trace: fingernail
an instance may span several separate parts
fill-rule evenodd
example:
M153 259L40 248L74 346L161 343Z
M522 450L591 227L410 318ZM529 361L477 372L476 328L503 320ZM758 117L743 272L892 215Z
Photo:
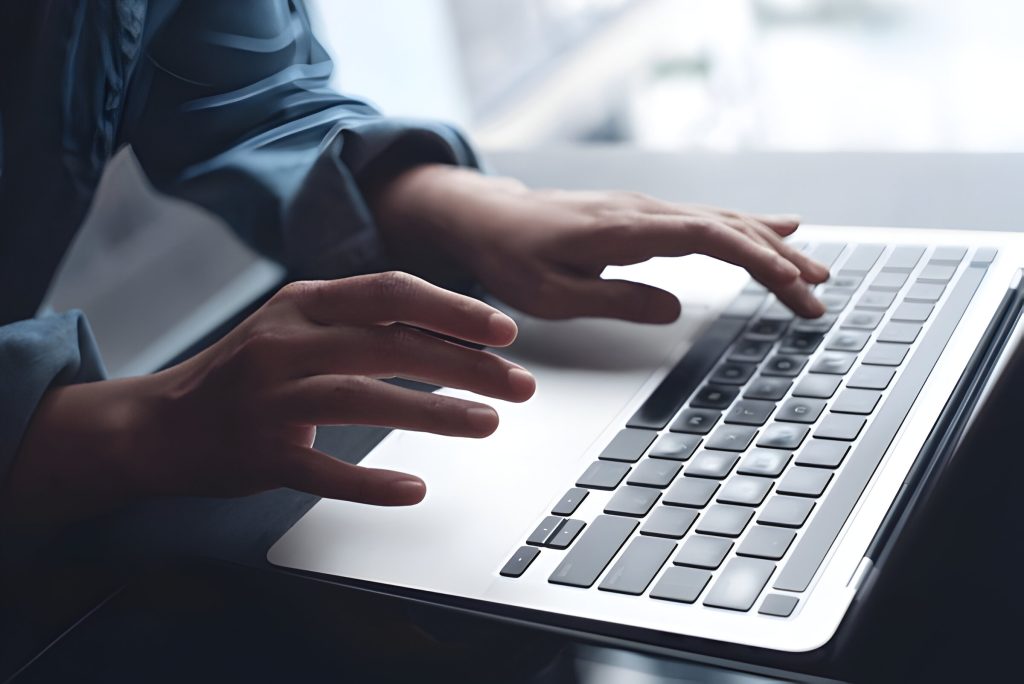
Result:
M489 329L498 339L505 340L510 342L515 339L518 331L515 321L503 313L497 312L491 314L488 324Z
M485 407L476 407L467 409L466 414L466 419L470 426L475 429L481 431L491 431L495 429L498 421L497 413L493 409Z
M508 382L512 389L518 394L523 394L532 395L536 387L536 383L534 377L526 370L518 367L514 367L508 370Z
M422 500L425 495L426 489L425 483L421 480L412 478L406 479L399 479L390 483L389 488L393 496L397 499L404 502L414 503Z

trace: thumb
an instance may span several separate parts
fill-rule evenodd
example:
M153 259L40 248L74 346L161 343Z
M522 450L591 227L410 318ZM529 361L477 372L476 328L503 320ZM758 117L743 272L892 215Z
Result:
M418 503L425 497L426 485L419 477L396 471L363 467L344 462L312 448L296 448L288 455L286 464L283 469L281 485L322 497L383 506L404 506Z

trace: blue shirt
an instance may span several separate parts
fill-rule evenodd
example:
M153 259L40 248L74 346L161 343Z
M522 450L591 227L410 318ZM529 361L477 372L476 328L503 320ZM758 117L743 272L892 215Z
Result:
M16 455L21 438L41 397L50 386L102 379L104 369L87 323L79 311L35 318L53 276L87 210L107 160L123 145L130 144L156 188L200 205L222 217L244 240L300 277L337 277L383 269L387 262L361 189L367 181L418 163L433 162L476 165L475 155L457 131L439 123L390 119L365 102L336 92L327 87L333 64L312 33L302 0L34 0L4 4L0 13L0 255L0 482Z

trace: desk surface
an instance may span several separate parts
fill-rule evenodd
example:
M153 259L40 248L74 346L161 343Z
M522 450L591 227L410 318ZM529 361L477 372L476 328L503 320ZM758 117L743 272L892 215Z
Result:
M667 154L601 147L521 152L493 152L486 157L497 171L522 178L531 185L570 188L616 188L637 190L672 200L716 204L755 211L800 213L807 222L845 224L927 226L1015 230L1024 214L1024 194L1017 189L1024 176L1024 155L750 154ZM163 500L143 504L88 529L74 531L63 544L79 557L97 558L123 569L177 557L198 555L266 569L265 552L315 501L314 497L282 489L236 500L186 499ZM378 429L328 428L319 430L317 446L341 458L357 463L385 433Z

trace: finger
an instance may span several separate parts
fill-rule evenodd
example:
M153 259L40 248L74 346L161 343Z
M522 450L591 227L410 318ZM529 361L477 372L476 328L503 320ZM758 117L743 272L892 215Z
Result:
M628 227L610 234L608 239L591 240L590 254L608 264L627 264L638 263L657 256L681 256L693 253L701 253L743 267L761 282L772 288L790 283L799 276L799 270L775 250L721 222L691 217L642 214L636 214Z
M517 333L516 325L511 318L478 300L443 289L414 276L399 271L327 281L306 281L288 286L289 294L306 317L321 324L385 325L398 322L423 328L444 335L488 346L502 347L512 343Z
M829 271L827 267L784 241L778 234L765 225L749 217L743 217L742 220L754 230L758 232L767 243L781 255L793 263L800 271L801 276L804 280L815 284L825 282L829 276Z
M266 357L284 365L284 372L279 377L295 378L319 375L363 375L381 378L400 377L427 383L466 390L508 401L521 402L531 398L536 387L533 376L523 368L487 351L473 349L447 341L405 326L393 325L364 328L337 328L317 327L303 331L295 337L271 341L273 349L267 350Z
M567 274L553 273L549 277L553 280L551 290L552 294L544 299L534 311L544 318L559 319L590 316L614 318L641 323L664 324L674 321L679 317L681 309L678 299L667 291L647 285L629 281L594 278L585 278Z
M805 281L798 279L791 283L780 287L774 288L773 292L778 299L798 315L804 318L817 318L825 313L825 306L815 295Z
M498 424L498 416L494 409L483 404L437 394L405 388L367 377L344 375L322 375L288 382L272 391L267 398L272 414L284 422L305 425L359 425L396 428L451 436L484 437L494 432Z
M826 281L830 273L826 267L788 244L780 238L795 231L799 224L799 217L792 215L754 215L697 204L696 209L699 215L724 222L738 228L745 227L744 232L756 234L759 241L774 250L798 267L802 277L809 282L820 283ZM686 215L694 209L663 203L667 207L674 209L673 213L677 215Z
M311 448L296 448L285 457L285 462L281 469L280 485L322 497L383 506L403 506L416 504L424 498L427 486L421 479L412 475L396 471L363 467L344 462Z

